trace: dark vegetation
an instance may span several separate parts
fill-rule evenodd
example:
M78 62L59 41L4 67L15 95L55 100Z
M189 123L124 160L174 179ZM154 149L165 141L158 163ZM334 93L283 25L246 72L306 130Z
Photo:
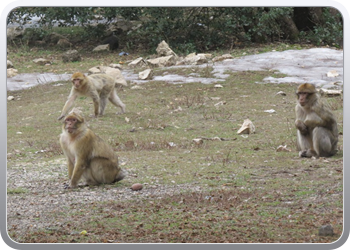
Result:
M109 36L113 31L117 35L125 49L133 50L138 49L153 51L160 41L165 40L176 53L188 53L222 49L229 50L249 45L274 42L309 43L316 45L326 45L338 47L342 47L343 31L343 26L341 14L336 9L327 7L231 7L227 8L213 7L125 7L121 8L111 7L62 7L58 8L34 7L22 7L13 10L9 15L8 23L16 22L22 25L27 24L33 16L37 16L41 19L23 36L28 43L43 39L50 32L53 26L65 26L70 27L78 25L84 27L84 33L77 34L72 30L71 41L75 44L85 43L90 40L102 41L104 37Z

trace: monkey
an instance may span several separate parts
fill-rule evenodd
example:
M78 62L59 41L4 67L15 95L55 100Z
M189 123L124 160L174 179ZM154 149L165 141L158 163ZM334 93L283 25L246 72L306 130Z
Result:
M297 129L297 148L299 152L299 157L329 157L337 153L338 134L338 130L336 118L332 112L321 100L319 94L318 94L314 85L305 82L298 87L296 93L298 101L295 108L296 118L295 125Z
M118 161L118 157L110 146L106 143L90 129L88 127L85 122L80 110L75 108L65 117L62 128L62 132L60 135L60 145L67 160L68 174L71 183L64 188L76 188L81 177L84 177L87 185L109 184L117 182L123 179L127 175L119 166Z
M106 38L102 41L102 44L109 44L109 46L110 50L114 50L118 49L119 45L119 42L117 36L116 37L114 31L113 34L110 36Z
M116 106L121 108L122 113L125 113L125 104L121 101L116 92L115 87L115 80L113 77L106 74L93 74L89 76L86 76L80 72L76 72L71 77L73 85L69 96L62 110L61 114L58 118L59 121L65 116L67 112L72 106L77 97L81 95L84 96L89 96L92 98L94 105L94 114L96 118L99 115L103 115L107 103L107 99Z

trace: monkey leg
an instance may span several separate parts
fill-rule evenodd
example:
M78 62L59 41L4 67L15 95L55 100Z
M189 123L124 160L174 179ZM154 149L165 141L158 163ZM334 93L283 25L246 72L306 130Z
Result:
M102 96L101 94L100 101L100 106L99 115L104 115L105 108L107 104L107 96Z
M331 156L335 154L337 150L336 151L337 140L333 135L330 130L327 129L323 127L316 127L313 131L313 147L319 157L327 157Z
M122 102L116 92L116 90L114 90L110 93L109 100L113 105L114 105L121 108L123 114L124 112L125 114L125 109L126 105Z
M84 176L87 182L87 184L92 185L100 184L105 183L113 183L120 180L124 178L124 176L121 178L120 174L121 170L118 166L118 162L117 161L113 161L109 159L103 158L94 158L91 162L90 166L89 167L89 171L86 171Z
M86 170L86 166L82 163L79 163L79 162L75 164L73 172L70 183L70 187L73 188L77 187L79 181Z
M299 157L307 157L309 158L313 156L316 156L316 152L314 151L312 141L312 137L308 134L305 135L303 134L298 130L297 131L297 148L299 152Z

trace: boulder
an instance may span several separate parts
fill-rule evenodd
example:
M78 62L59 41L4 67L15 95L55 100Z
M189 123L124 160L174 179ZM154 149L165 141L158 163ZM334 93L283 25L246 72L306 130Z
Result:
M223 55L214 57L212 60L214 62L222 61L228 59L233 59L233 56L229 54L225 54Z
M128 64L128 66L132 67L133 68L139 67L143 67L147 65L147 62L141 57L138 58Z
M200 54L192 53L188 55L183 59L184 60L178 62L177 65L198 65L203 64L208 62L208 56L210 59L211 55L209 54Z
M159 57L160 56L168 56L172 55L176 57L177 57L176 53L171 49L167 43L164 40L160 43L159 43L157 48L156 51Z
M242 123L242 127L238 130L237 134L251 134L255 132L255 127L252 122L252 121L248 120L250 119L245 119L243 125Z
M64 39L60 39L57 43L58 46L62 48L68 48L72 46L72 45L67 39L63 38Z
M13 40L18 37L22 36L24 33L24 29L21 27L11 27L7 28L7 39L9 40Z
M52 63L48 60L43 58L36 58L38 59L34 59L33 61L35 64L42 65L50 64Z
M9 68L8 70L7 68L7 77L10 78L16 76L18 74L18 70L13 68Z
M148 80L152 79L153 75L153 73L152 69L147 69L139 73L138 78L141 80Z
M167 56L151 59L147 60L148 65L150 65L152 67L162 67L171 66L176 64L176 59L174 55L169 55L171 56Z
M94 48L93 51L94 52L109 51L109 44L103 44L105 45L100 45Z
M7 69L12 68L14 68L13 63L11 61L7 60Z
M69 50L65 52L62 56L63 63L64 62L70 62L81 61L81 57L77 50Z

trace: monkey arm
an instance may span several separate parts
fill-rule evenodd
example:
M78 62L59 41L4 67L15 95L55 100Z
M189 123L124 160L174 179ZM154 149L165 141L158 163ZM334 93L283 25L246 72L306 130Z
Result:
M87 163L85 159L81 157L79 157L76 161L73 171L70 184L70 187L73 188L77 187L78 183L82 176L85 170L88 166L87 167Z
M308 128L303 121L299 120L296 120L295 123L296 128L300 131L300 133L304 135L308 134L309 130L308 132Z
M75 90L72 90L70 95L69 95L68 99L65 104L62 110L60 117L58 117L58 120L60 120L66 115L68 111L73 105L78 95L73 91Z

